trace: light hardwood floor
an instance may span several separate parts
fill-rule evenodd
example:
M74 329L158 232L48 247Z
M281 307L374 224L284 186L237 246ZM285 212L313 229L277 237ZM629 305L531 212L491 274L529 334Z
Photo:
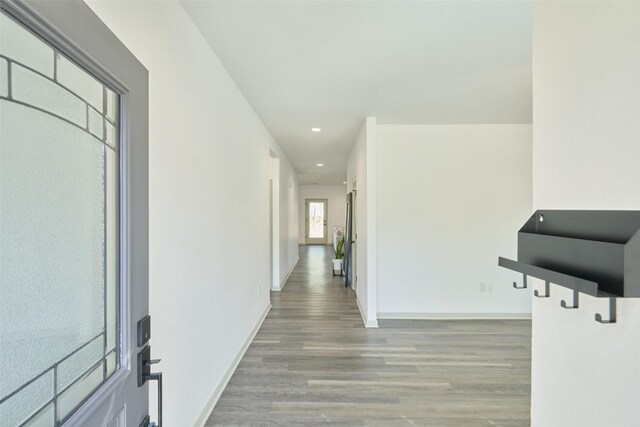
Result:
M530 388L531 322L523 320L466 320L380 321L380 329L365 329L356 304L354 292L344 287L342 279L331 276L331 247L301 246L299 262L282 292L271 294L273 307L213 411L205 426L313 426L328 425L353 426L525 426L530 424Z

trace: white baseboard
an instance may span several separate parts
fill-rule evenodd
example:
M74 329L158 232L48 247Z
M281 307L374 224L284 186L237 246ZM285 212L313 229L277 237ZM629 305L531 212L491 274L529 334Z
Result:
M240 362L263 323L271 308L271 303L269 302L260 318L252 331L246 340L219 384L205 406L200 415L195 422L194 427L203 427L211 414L216 404Z
M364 323L365 328L378 328L379 326L377 320L369 320L366 315L365 311L362 308L359 300L356 294L356 299L357 305Z
M283 289L289 277L293 271L299 261L299 256L297 256L295 261L287 274L284 279L280 284L281 285L277 288L275 287L271 289L272 291L279 292Z
M414 320L450 320L497 319L527 320L532 318L531 313L428 313L394 312L378 312L378 319L388 319L399 320L403 319Z
M379 324L378 324L377 320L371 321L372 320L367 320L365 323L365 328L379 328Z

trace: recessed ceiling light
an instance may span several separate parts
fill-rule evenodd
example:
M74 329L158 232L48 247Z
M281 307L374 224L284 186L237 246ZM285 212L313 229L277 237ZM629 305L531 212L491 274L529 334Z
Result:
M317 163L316 166L321 167L325 166L324 165L323 163Z
M311 131L317 133L322 131L322 129L317 127L313 127L315 128L311 128Z
M344 180L343 184L347 184L346 180L345 182Z

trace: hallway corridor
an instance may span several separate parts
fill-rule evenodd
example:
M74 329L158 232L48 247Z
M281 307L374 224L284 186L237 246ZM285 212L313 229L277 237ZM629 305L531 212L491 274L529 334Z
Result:
M295 425L386 426L524 426L529 425L530 403L531 322L519 320L408 320L380 321L380 329L364 329L357 305L354 292L344 287L342 277L332 277L331 268L332 246L300 246L300 259L282 292L271 294L273 307L215 407L205 426L291 426Z

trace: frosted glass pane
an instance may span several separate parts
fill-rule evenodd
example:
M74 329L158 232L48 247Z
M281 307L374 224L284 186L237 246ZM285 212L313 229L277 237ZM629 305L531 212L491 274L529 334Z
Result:
M90 104L99 111L103 111L103 87L101 83L85 71L62 56L58 54L57 71L57 81L64 86L68 88Z
M8 96L8 62L4 58L0 58L0 96Z
M116 367L116 362L117 362L116 358L116 354L115 352L110 354L106 357L106 375L109 376L115 371Z
M103 357L104 345L104 340L103 335L99 337L64 361L58 367L58 377L57 384L58 390L62 390L75 380L91 366L97 362Z
M12 397L0 405L0 426L15 426L19 425L23 422L50 399L53 397L53 377L52 372L48 372ZM5 396L4 392L0 396Z
M67 119L75 123L84 128L86 127L86 105L83 101L59 86L43 77L36 74L20 66L14 65L12 68L12 98L40 108Z
M310 238L324 238L324 224L325 220L324 203L318 202L309 202L309 216L308 220L309 226L309 234L308 234Z
M0 96L12 99L0 99L0 399L13 395L0 405L0 426L50 427L67 417L104 381L106 370L112 375L119 366L118 284L118 157L115 151L105 145L107 138L114 147L118 145L117 120L119 97L88 73L0 11L0 53L11 59L0 58ZM59 394L57 400L47 404L53 397L54 387ZM107 339L112 353L105 357ZM106 116L112 119L107 132Z
M55 416L54 412L54 408L53 404L49 404L38 414L29 422L24 427L51 427L55 426L54 416Z
M100 139L102 140L104 137L104 121L101 115L93 109L89 107L88 112L89 125L88 127L90 132Z
M106 129L106 142L113 147L117 147L118 140L117 131L115 127L110 123L107 121L105 121Z
M84 131L47 114L4 100L0 100L0 233L0 376L0 395L10 392L66 356L104 330L104 188L103 177L104 145Z
M107 205L106 214L106 246L107 256L106 293L107 315L106 323L107 329L106 352L110 351L116 346L117 338L117 286L118 282L117 278L118 242L118 213L119 209L118 202L119 197L118 186L118 163L116 154L112 149L106 148L106 201Z
M103 379L103 373L104 367L102 362L96 368L58 397L58 419L62 420L72 412L79 403L80 403L100 385Z
M54 53L53 49L8 16L3 11L0 15L0 52L1 54L25 65L51 78L53 77L53 61Z
M119 96L112 91L106 88L106 109L105 114L107 118L111 121L115 123L117 122L118 114L118 104Z

